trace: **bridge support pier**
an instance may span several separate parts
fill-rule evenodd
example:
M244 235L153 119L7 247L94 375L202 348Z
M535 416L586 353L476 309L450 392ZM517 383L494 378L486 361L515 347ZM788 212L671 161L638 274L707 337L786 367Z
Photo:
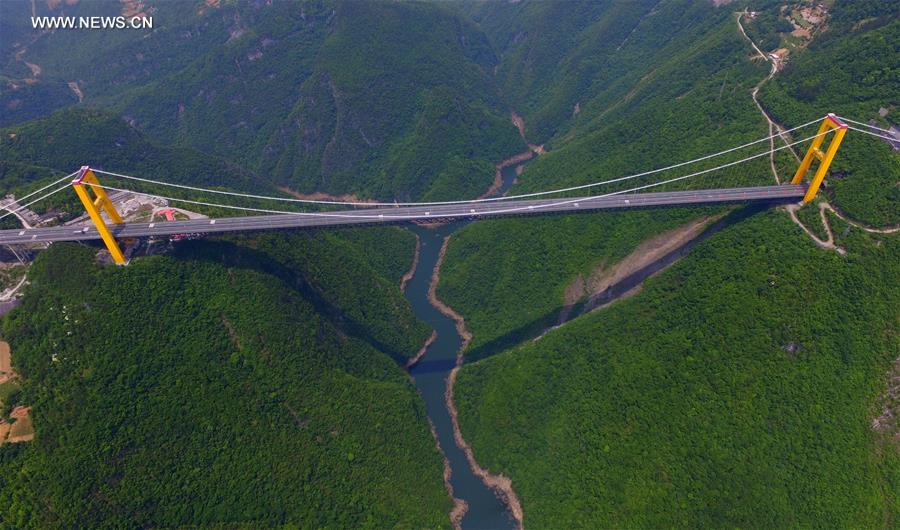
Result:
M90 217L116 264L125 265L127 261L117 241L110 231L101 213L105 212L113 224L122 224L123 220L111 202L106 192L101 186L96 176L89 166L82 166L76 177L72 182L72 185Z
M814 139L793 178L790 184L801 184L811 166L814 157L820 161L818 167L803 199L802 203L806 204L814 198L840 145L847 130L847 125L841 121L835 114L829 113L823 121L818 131L819 136ZM831 130L837 130L825 151L821 149L822 145L827 137L825 133Z

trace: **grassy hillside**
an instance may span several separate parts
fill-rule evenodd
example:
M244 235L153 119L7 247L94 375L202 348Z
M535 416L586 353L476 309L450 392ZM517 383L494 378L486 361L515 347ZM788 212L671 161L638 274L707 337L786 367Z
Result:
M661 526L836 526L889 527L900 511L900 452L893 432L873 432L871 420L882 412L876 405L898 351L900 242L896 237L875 237L852 228L844 240L851 253L845 258L817 248L782 213L771 211L722 231L693 250L683 261L650 282L640 295L580 318L539 340L463 368L457 390L463 432L484 466L511 477L524 505L526 525L536 528L656 527Z
M277 262L271 240L257 243L195 242L182 246L176 256L145 258L125 268L95 267L90 249L62 243L41 254L30 274L31 285L21 307L5 319L3 337L14 345L14 360L25 381L19 400L33 406L37 435L32 445L0 447L0 492L5 506L0 521L13 527L93 527L209 525L324 527L446 527L449 502L441 480L441 465L420 402L401 367L384 352L404 351L424 338L424 329L394 319L388 335L375 314L358 324L356 306L326 272L293 268L293 255ZM393 281L398 267L387 261L372 268L367 296L403 301L395 283L389 292L379 278ZM315 252L325 244L303 236L293 241L296 256ZM363 264L345 256L342 274L364 274ZM397 315L409 319L408 307ZM321 309L331 304L335 315Z

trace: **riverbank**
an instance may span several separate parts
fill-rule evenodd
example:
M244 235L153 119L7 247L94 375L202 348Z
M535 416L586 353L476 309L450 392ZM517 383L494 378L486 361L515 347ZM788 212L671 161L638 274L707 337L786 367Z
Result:
M462 530L461 522L468 510L468 502L456 497L454 493L454 489L451 481L452 475L452 470L449 460L443 450L434 424L429 418L429 423L432 435L434 437L437 449L442 454L443 462L443 479L445 487L453 502L453 506L450 511L449 517L454 530Z
M463 351L471 342L472 336L462 316L438 298L436 292L451 235L468 221L416 223L412 230L417 236L416 250L409 272L402 277L400 285L418 317L430 324L436 332L407 364L407 368L424 402L438 447L446 459L445 483L454 505L449 515L454 528L480 529L523 528L523 513L520 501L508 477L492 474L479 464L461 432L453 396L457 374L464 361ZM543 147L526 143L527 150L515 154L496 164L493 184L478 198L502 197L513 184L527 162L543 152ZM512 122L523 135L524 123L517 114L512 113Z
M440 312L455 323L457 332L462 339L462 343L457 353L455 366L451 370L447 380L445 395L445 402L452 423L454 439L457 445L464 453L473 473L485 483L507 506L519 529L523 529L523 514L521 503L512 486L511 479L501 474L492 474L486 469L479 465L470 446L463 437L458 420L458 413L454 400L454 387L458 373L464 361L464 356L463 352L472 339L472 334L468 329L462 316L438 298L436 294L436 289L440 280L440 271L451 236L447 236L444 240L431 276L431 282L428 292L429 302Z
M544 146L529 143L525 136L525 126L523 118L513 111L511 114L511 121L519 132L520 136L529 149L514 155L502 161L495 166L495 176L492 185L477 199L482 199L490 197L498 193L504 187L503 170L512 166L518 166L515 171L517 176L521 174L524 168L521 164L530 160L534 157L546 153Z
M478 199L482 199L490 197L498 193L504 185L503 174L503 170L511 166L517 166L516 171L517 175L521 174L521 164L530 160L540 153L529 145L529 149L512 156L502 161L495 166L495 175L494 180L491 185Z
M406 285L404 293L416 315L435 330L434 338L408 369L411 379L423 401L429 420L433 426L436 445L449 465L446 475L447 491L453 501L449 516L455 528L470 530L488 529L493 530L512 529L517 527L509 509L497 493L472 471L467 455L457 443L452 419L446 402L447 386L451 370L457 366L460 351L471 335L460 335L457 321L446 316L446 307L441 305L442 312L429 298L429 291L433 292L434 271L440 268L439 255L447 237L466 223L454 222L431 228L414 226L410 229L420 237L419 258L415 273Z
M603 300L603 294L609 291L613 286L621 284L626 279L658 262L674 251L685 246L698 238L712 221L721 219L722 215L715 218L703 217L657 235L640 243L632 252L608 269L602 266L594 270L586 282L586 293L588 298L583 311L587 312L608 304L610 300ZM615 297L617 301L637 293L638 284ZM660 270L655 270L646 277L656 274L675 263L679 257L666 264ZM647 278L641 278L641 283Z
M420 258L421 248L421 238L415 233L416 241L413 259L410 269L401 277L400 288L401 292L405 292L407 284L413 277L417 269Z
M528 142L525 132L525 123L523 118L514 111L511 111L511 117L512 123L515 125L523 141L528 145L529 149L539 155L546 152L543 144L539 145Z
M407 371L416 365L421 360L428 350L429 347L437 340L438 334L436 330L433 330L430 336L426 340L423 345L417 353L407 361L405 367Z
M463 317L458 313L447 305L437 297L436 290L440 280L440 269L445 257L451 236L444 237L438 256L437 261L432 272L430 284L428 291L428 299L432 306L436 308L440 313L454 321L457 332L462 339L462 343L457 356L461 356L463 351L471 341L472 337L471 333L467 328Z

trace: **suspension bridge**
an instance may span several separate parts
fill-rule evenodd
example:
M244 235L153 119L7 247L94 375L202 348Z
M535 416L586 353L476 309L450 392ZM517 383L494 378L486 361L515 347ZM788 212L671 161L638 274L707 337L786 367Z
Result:
M275 197L203 188L93 169L87 166L22 198L19 202L62 183L60 187L0 217L6 217L69 187L74 188L93 224L85 226L63 226L0 230L0 244L7 245L69 241L103 240L116 263L123 264L127 261L117 241L122 239L183 234L205 234L270 230L490 218L514 216L593 212L598 210L759 202L775 204L801 201L809 202L816 194L847 130L851 129L887 139L880 129L830 114L823 119L815 135L731 162L676 177L602 194L560 198L535 198L549 195L566 194L602 185L614 184L667 171L724 155L783 136L784 132L696 159L632 175L565 188L524 194L469 200L407 203L393 202L360 203ZM812 141L790 184L765 186L679 191L644 191L741 164L808 141ZM137 193L170 201L242 211L255 214L242 216L139 223L124 222L107 194L107 190ZM153 185L248 199L349 207L340 211L288 211L186 199L100 184L97 174ZM807 184L803 183L811 166L818 161L818 166ZM818 123L818 119L786 131L790 133ZM879 130L874 132L850 126L848 122ZM69 184L62 182L74 178Z

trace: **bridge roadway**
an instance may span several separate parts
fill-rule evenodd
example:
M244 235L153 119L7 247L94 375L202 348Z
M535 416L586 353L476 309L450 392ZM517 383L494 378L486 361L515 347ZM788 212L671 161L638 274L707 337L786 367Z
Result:
M285 214L273 214L225 218L110 225L111 232L118 238L251 231L296 228L331 227L368 224L381 224L471 218L490 218L518 215L535 215L557 213L578 213L609 209L624 209L644 207L702 205L744 202L761 202L784 203L801 200L806 190L806 185L780 185L756 187L686 191L623 194L596 198L564 198L529 200L515 200L462 204L420 206L386 207L363 209L364 205L351 210L328 212ZM45 242L70 241L101 239L97 229L93 225L84 227L65 226L26 229L0 230L0 245Z

